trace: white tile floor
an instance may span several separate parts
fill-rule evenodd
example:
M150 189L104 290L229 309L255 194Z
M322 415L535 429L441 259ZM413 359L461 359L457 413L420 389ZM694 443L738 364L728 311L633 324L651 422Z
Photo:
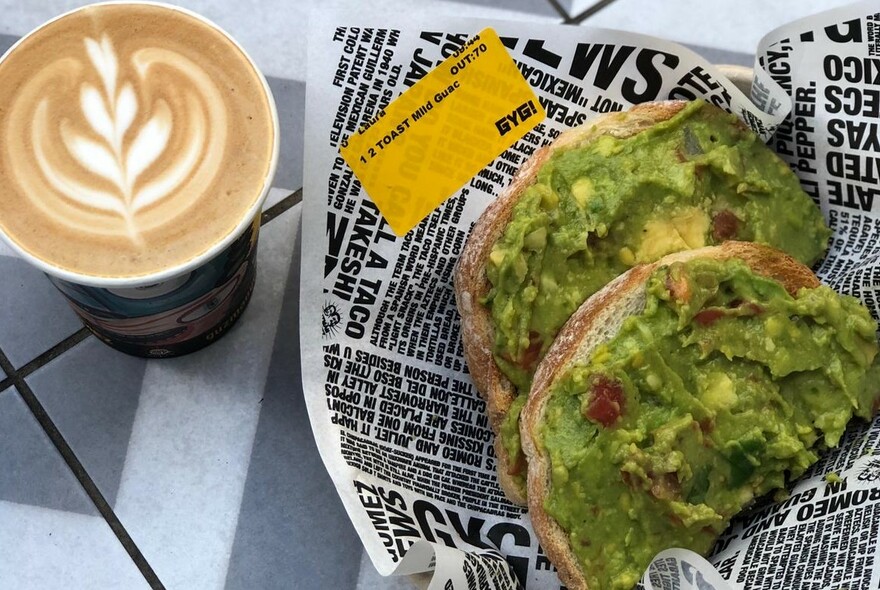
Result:
M86 515L40 507L0 501L0 544L4 553L3 559L4 567L0 568L0 588L38 588L42 590L67 590L71 588L124 588L133 590L148 589L149 585L125 552L101 515Z

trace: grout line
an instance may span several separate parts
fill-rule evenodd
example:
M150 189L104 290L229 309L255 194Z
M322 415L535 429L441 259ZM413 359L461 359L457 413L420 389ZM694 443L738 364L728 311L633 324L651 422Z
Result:
M262 213L261 220L261 225L265 225L291 208L302 200L302 187L277 203Z
M14 368L4 353L0 349L0 368L6 373L6 377L0 384L0 390L7 388L15 383L15 377L16 373Z
M0 366L7 374L25 403L83 488L152 589L164 590L164 586L128 533L117 516L41 404L21 374L16 371L4 353L0 349ZM28 365L30 365L70 342L65 351L88 335L88 331L83 329L67 339ZM83 330L87 331L85 336L80 335Z
M571 18L569 14L561 4L559 4L558 0L547 0L550 5L558 12L560 17L562 17L564 21Z
M35 371L45 365L87 338L92 333L84 327L46 351L17 370L16 374L23 379L27 377Z
M570 17L564 21L564 24L579 24L588 18L614 2L614 0L599 0L579 14L573 17Z

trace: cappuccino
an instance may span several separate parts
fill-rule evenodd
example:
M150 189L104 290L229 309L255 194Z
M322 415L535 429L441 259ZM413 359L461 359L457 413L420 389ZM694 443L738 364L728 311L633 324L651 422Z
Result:
M132 3L95 5L76 10L46 24L18 42L0 62L0 233L50 275L86 284L103 285L161 277L162 281L224 250L250 225L268 188L277 157L277 120L266 82L237 43L199 17L168 6Z

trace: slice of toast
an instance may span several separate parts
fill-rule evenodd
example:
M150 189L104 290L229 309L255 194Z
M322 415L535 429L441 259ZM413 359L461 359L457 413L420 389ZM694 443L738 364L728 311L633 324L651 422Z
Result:
M757 274L777 281L793 296L802 288L816 288L821 284L809 268L785 254L769 247L751 243L730 241L721 245L671 254L654 263L634 267L591 297L579 308L560 332L537 369L530 394L522 414L520 424L523 448L528 458L528 501L532 523L546 555L556 567L563 583L572 590L590 588L571 546L568 535L546 511L544 506L551 487L551 459L540 441L540 429L545 420L545 413L554 383L578 362L590 358L596 349L613 338L619 331L628 317L642 313L645 307L647 281L654 271L664 266L697 258L741 259ZM592 542L602 543L602 538Z
M581 126L562 133L553 143L536 151L520 169L502 195L492 202L477 222L470 235L457 264L454 276L455 295L462 322L462 335L465 358L476 387L487 403L489 421L496 436L495 450L501 487L510 500L521 505L526 505L526 491L522 481L510 473L514 470L510 456L500 441L500 428L517 394L515 387L499 369L493 357L494 335L489 309L481 303L491 288L486 272L486 264L493 247L510 221L514 206L527 188L534 184L539 170L555 151L577 147L604 135L624 138L632 136L674 116L688 104L683 101L666 101L636 105L627 111L602 115Z

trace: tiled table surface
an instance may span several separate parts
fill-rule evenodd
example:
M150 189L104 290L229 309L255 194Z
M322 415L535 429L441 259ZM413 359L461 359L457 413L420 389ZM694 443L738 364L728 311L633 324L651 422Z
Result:
M408 579L381 579L365 556L317 453L304 405L298 358L298 263L301 247L298 238L302 174L305 61L304 29L309 2L180 0L182 4L213 19L239 39L267 75L279 106L283 136L279 171L267 207L259 249L259 278L253 301L237 326L217 344L180 360L144 361L112 351L87 333L46 279L0 244L0 589L208 588L409 588ZM762 33L790 19L843 3L824 0L767 3L762 0L716 1L588 0L422 1L417 9L458 15L595 25L653 34L690 44L712 61L750 65L752 52ZM42 21L81 3L69 0L0 0L0 51ZM412 10L413 2L382 0L382 4Z

